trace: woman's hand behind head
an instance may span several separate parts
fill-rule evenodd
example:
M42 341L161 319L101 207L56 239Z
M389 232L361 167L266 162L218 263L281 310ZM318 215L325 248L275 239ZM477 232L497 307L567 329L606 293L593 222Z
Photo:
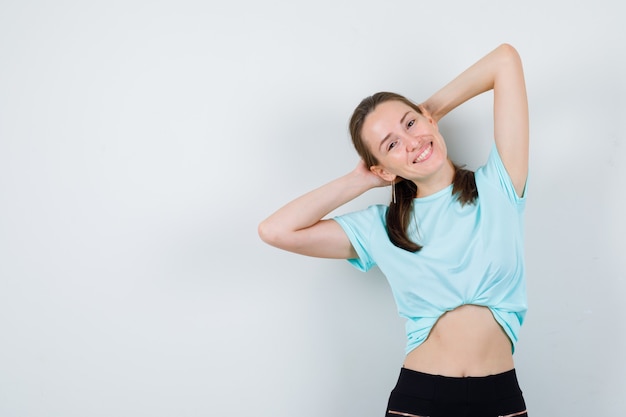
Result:
M357 178L370 188L374 188L388 186L392 184L390 182L383 179L370 170L362 159L360 161L352 172L352 175L356 176Z

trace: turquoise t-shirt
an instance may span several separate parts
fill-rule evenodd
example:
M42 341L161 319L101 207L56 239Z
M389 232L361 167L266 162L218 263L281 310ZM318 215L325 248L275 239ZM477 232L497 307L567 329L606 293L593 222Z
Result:
M389 240L386 229L386 214L388 207L384 205L374 205L364 210L334 217L346 233L358 255L357 259L348 260L359 269L365 271L377 265L389 282L400 316L406 319L407 353L423 343L440 316L462 305L471 304L488 307L511 341L514 350L527 308L524 264L523 221L526 193L520 198L517 194L494 145L486 164L475 172L478 197L475 203L462 206L452 194L452 185L430 196L414 199L412 221L409 227L409 238L423 247L421 251L414 253L398 248Z

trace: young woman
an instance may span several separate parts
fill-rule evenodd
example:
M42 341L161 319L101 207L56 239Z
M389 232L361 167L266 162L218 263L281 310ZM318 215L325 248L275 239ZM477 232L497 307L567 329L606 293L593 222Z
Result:
M347 259L359 269L367 270L376 264L388 279L401 316L406 318L407 354L397 383L390 396L386 416L474 417L527 416L526 407L515 373L513 353L526 310L526 297L523 252L523 216L528 165L529 134L527 100L522 65L517 50L504 43L478 61L423 103L417 105L395 93L378 93L363 100L356 109L350 121L352 140L362 160L353 171L286 204L259 225L259 234L264 241L279 248L310 256ZM487 161L475 173L458 167L449 159L445 142L438 128L438 121L453 109L473 97L493 89L495 143ZM392 200L388 206L379 205L330 219L323 219L329 213L368 190L387 185L392 186Z

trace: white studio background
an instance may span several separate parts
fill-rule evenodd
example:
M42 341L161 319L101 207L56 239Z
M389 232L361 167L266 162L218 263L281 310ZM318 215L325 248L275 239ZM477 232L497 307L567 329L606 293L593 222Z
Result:
M622 7L618 1L371 1L292 1L4 0L0 2L0 417L196 416L243 415L266 416L381 416L401 365L404 348L404 323L397 317L389 289L378 269L363 275L344 262L301 257L266 246L257 237L256 224L288 200L350 170L358 162L346 132L350 112L362 97L380 90L397 91L420 102L502 41L515 45L524 60L531 111L531 175L527 213L527 260L530 309L516 354L516 365L532 416L619 416L626 406L625 314L626 267L623 255L626 224L623 214L626 149L626 54ZM454 159L474 168L484 161L492 141L491 96L487 94L464 105L440 122ZM380 189L353 201L346 210L388 200L388 189Z

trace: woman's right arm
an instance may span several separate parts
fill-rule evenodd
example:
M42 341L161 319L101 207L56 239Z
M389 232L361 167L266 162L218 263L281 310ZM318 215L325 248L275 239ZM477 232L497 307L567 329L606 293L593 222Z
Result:
M332 211L362 194L370 189L388 184L372 173L361 161L358 166L351 172L328 183L290 202L278 210L261 223L258 228L259 235L263 241L278 248L304 255L326 258L351 259L358 257L347 236L339 224L333 220L323 218Z

